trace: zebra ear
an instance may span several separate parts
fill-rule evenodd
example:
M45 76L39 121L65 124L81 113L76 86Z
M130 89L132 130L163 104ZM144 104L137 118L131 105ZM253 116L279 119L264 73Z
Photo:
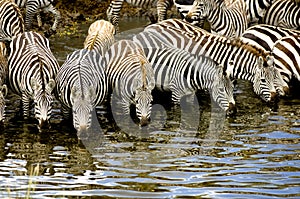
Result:
M0 88L3 95L4 98L7 94L8 92L8 90L6 84L3 84L2 88L1 86Z
M77 94L77 90L75 86L74 85L71 89L70 98L72 104L74 104L74 99L76 98Z
M264 57L259 56L257 63L259 69L261 69L263 66L263 61L264 63L263 58Z
M32 88L34 91L39 89L40 86L38 84L36 79L34 78L33 77L30 81L30 84Z
M53 91L51 90L53 90L55 86L55 82L54 79L50 79L47 85L46 84L46 89L51 92Z
M274 57L270 55L267 55L266 59L267 61L267 65L269 66L273 66L274 62Z
M96 95L96 91L95 91L94 87L90 86L88 91L88 95L87 95L89 98L90 99L94 96Z

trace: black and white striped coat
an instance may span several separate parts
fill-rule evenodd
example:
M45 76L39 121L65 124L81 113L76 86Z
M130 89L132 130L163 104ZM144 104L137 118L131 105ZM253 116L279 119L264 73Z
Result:
M246 30L241 37L241 40L264 50L265 51L273 53L273 49L275 45L275 43L285 37L300 37L300 31L289 29L263 24L259 24L254 26L253 26ZM290 59L285 52L281 55L278 54L278 49L275 57L274 55L274 65L279 71L282 77L285 82L285 86L287 88L292 76L297 76L297 73L293 74L296 71L290 69L296 67L295 64L290 65L286 59ZM289 56L295 56L293 53Z
M277 0L267 9L262 21L263 23L275 26L277 26L290 29L300 29L300 1L292 0Z
M261 96L264 101L272 101L276 96L276 91L278 88L283 94L283 80L279 73L273 65L274 58L268 54L261 50L245 43L238 39L229 39L225 37L221 37L207 32L188 23L178 19L171 19L147 27L144 31L152 33L169 45L185 50L193 54L206 56L227 67L228 74L230 74L232 78L238 79L242 79L250 81L253 83L253 88L255 93Z
M275 62L276 66L281 72L285 81L288 83L294 78L298 80L300 83L300 35L298 36L289 36L283 37L275 42L272 51L274 58L279 61Z
M235 107L235 102L233 96L233 84L229 77L225 73L224 67L222 65L218 65L215 61L207 57L194 55L183 50L162 44L158 37L147 32L142 32L133 37L133 40L143 47L146 55L154 70L156 86L157 90L171 91L172 95L172 102L179 105L181 96L190 95L199 90L209 90L214 101L225 111L232 111Z
M101 64L102 59L101 55L94 51L84 49L80 50L77 50L67 56L66 60L60 68L56 77L56 86L55 93L62 106L62 111L65 119L69 119L72 112L74 128L78 131L82 131L90 128L92 120L92 112L95 111L95 107L103 102L107 94L108 84L106 75L104 71L104 68Z
M248 25L246 11L246 6L235 3L234 5L228 6L224 4L219 4L212 0L195 0L192 7L186 16L186 21L192 21L198 19L201 21L206 19L210 24L211 32L216 34L225 36L230 37L238 37L247 29Z
M36 13L39 27L43 26L42 25L42 23L41 18L39 14L40 10L42 10L46 12L49 12L53 14L55 19L50 31L48 34L51 34L56 31L57 26L61 18L60 12L53 6L53 0L12 0L21 8L25 8L26 10L25 23L25 27L28 32L32 27L33 19ZM46 35L49 36L51 35Z
M17 5L14 3L8 0L0 0L0 20L1 18L0 25L0 41L9 41L13 38L12 37L24 32L25 31L24 22L22 15Z
M151 111L152 106L151 104L153 99L151 92L155 85L154 73L152 68L143 50L139 45L134 42L130 40L120 40L112 45L110 49L106 52L105 57L106 72L111 91L113 95L117 97L121 103L124 111L127 115L130 111L129 106L132 104L136 106L136 114L142 126L147 124L149 122Z
M23 114L26 119L29 115L29 106L31 101L34 101L34 109L35 117L38 121L41 128L44 123L49 121L51 114L53 98L52 91L56 85L54 80L58 70L59 66L56 59L52 53L49 44L49 40L38 33L32 32L25 32L14 37L10 44L10 53L8 59L8 76L9 88L16 94L22 97L23 110Z

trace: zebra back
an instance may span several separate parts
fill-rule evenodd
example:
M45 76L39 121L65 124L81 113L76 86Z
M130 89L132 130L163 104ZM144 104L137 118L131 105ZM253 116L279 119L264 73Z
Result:
M252 82L254 87L254 91L266 101L273 100L276 95L276 92L274 86L274 82L278 82L277 89L283 90L282 86L283 82L282 78L274 74L279 72L275 69L273 61L275 59L269 54L256 47L243 42L239 39L229 39L225 37L221 37L213 34L209 34L201 29L178 19L171 19L146 27L144 31L152 33L174 47L182 49L194 54L206 56L225 66L230 66L229 62L232 62L233 68L227 68L228 73L234 78L239 79L244 79ZM181 29L179 29L171 25L176 22ZM183 29L188 26L187 30ZM171 23L167 23L170 21L174 21Z
M300 81L300 36L285 36L287 37L283 37L275 42L273 47L272 50L273 55L274 55L276 67L278 68L283 76L284 80L288 83L290 82L293 77Z
M274 2L267 10L266 13L263 19L263 23L271 25L276 26L282 27L290 29L300 29L300 2L295 0L279 0Z
M67 58L63 65L60 68L56 77L56 81L57 83L55 91L57 97L62 104L64 117L67 119L69 116L70 109L72 111L73 121L74 128L79 131L90 128L91 124L92 115L92 111L94 111L95 107L103 102L107 94L107 80L106 76L104 72L104 68L100 64L102 60L101 55L94 51L91 51L84 49L80 50L77 50L67 56Z
M25 32L18 35L11 41L10 46L11 50L8 59L8 67L9 71L8 74L9 86L14 93L22 96L23 109L24 117L28 117L29 113L29 104L32 98L35 103L34 106L35 116L38 120L41 127L45 122L47 123L51 115L51 105L53 100L52 91L55 85L54 80L58 70L59 66L54 56L51 51L49 44L49 40L38 33L32 32Z
M210 90L212 98L223 110L227 111L229 108L234 109L235 103L233 96L233 84L225 72L225 67L219 65L214 61L208 57L193 55L186 51L162 44L162 43L156 36L146 32L142 32L133 37L133 40L143 46L145 53L153 68L155 74L156 88L160 90L172 92L172 101L176 104L180 103L180 98L183 96L192 94L199 90Z
M0 20L1 18L0 25L0 41L7 41L5 40L11 41L12 37L22 33L25 31L24 22L22 15L17 5L14 3L8 0L0 0Z
M109 22L104 20L97 20L90 25L88 32L88 34L84 42L84 48L90 50L94 50L102 55L106 52L109 47L114 43L114 39L115 29L113 25Z
M152 68L142 48L134 42L129 40L120 40L112 45L110 49L106 52L105 56L106 66L106 73L108 77L109 84L114 95L118 96L121 99L125 113L129 113L129 105L132 104L136 105L136 110L137 116L140 120L141 125L146 125L150 117L151 111L151 107L152 97L151 92L155 85L154 73Z
M192 7L186 17L187 21L192 21L198 18L201 20L207 19L211 27L211 31L217 34L222 35L229 37L237 37L241 35L246 29L248 25L245 7L242 3L236 3L232 6L228 7L222 4L222 6L218 5L215 1L209 0L195 0Z

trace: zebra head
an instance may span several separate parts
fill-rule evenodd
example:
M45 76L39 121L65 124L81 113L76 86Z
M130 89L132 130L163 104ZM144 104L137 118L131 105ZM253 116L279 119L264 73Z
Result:
M46 85L43 84L36 79L32 78L30 83L33 91L34 109L35 116L39 123L39 127L43 127L49 123L49 121L51 114L53 98L52 92L55 86L55 82L54 79L50 79Z
M213 99L223 110L227 112L227 114L233 114L236 112L235 101L233 96L233 92L234 86L232 81L225 71L225 67L222 66L224 65L217 65L213 83L211 90L211 94Z
M93 98L94 99L96 95L95 93L95 89L91 86L83 91L80 89L75 85L74 85L71 90L71 94L70 98L71 100L72 106L73 124L75 129L79 132L89 129L91 127L92 117L93 105L92 107L93 102Z
M154 72L152 67L148 61L149 60L141 60L141 76L140 78L136 78L134 83L135 85L135 91L134 102L136 106L136 112L137 116L140 121L140 125L143 126L147 125L149 123L151 112L152 106L152 102L153 98L151 93L155 85Z
M200 20L199 21L200 24L204 24L204 20L206 19L209 14L209 7L210 5L208 0L195 0L192 6L192 7L188 13L185 18L188 22L193 23L191 22Z
M1 86L0 87L0 121L3 121L4 120L5 112L5 98L7 94L8 90L6 85L5 84Z
M283 77L277 67L274 66L274 60L273 56L267 56L268 62L267 62L270 67L270 69L273 74L274 80L274 84L276 91L277 92L279 96L284 96L289 93L289 88L288 84L284 81Z
M253 88L255 93L261 96L261 98L267 102L270 102L275 100L277 95L274 83L275 78L274 77L273 61L273 58L268 55L267 56L265 60L264 60L262 56L259 57L256 64L257 65L256 70L254 75Z

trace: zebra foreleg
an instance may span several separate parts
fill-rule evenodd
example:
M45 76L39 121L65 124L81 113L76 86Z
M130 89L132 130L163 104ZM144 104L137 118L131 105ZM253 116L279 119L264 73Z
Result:
M30 109L29 111L30 107L30 98L26 95L28 94L22 93L22 97L21 95L22 101L22 105L23 117L24 119L28 119L30 114Z

